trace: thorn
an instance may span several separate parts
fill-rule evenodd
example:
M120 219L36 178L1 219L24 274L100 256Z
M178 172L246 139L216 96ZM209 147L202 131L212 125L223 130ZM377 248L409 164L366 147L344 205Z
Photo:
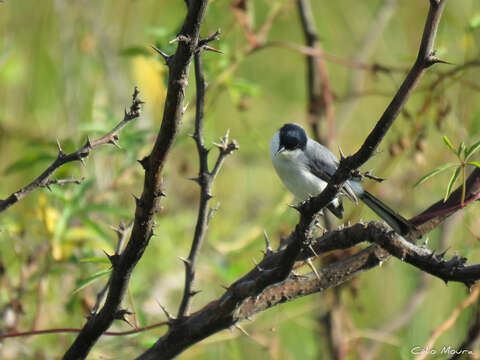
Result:
M164 313L168 320L169 324L174 320L176 320L176 318L167 311L165 307L163 307L161 303L157 300L157 303L160 307Z
M345 156L340 146L341 145L338 145L338 149L340 156L340 161L343 161L345 158Z
M141 199L139 198L134 194L131 195L134 197L136 204L137 207L142 207L143 204L142 203Z
M115 136L115 138L113 138L107 143L109 143L115 146L120 149L121 149L121 147L116 140L118 140L118 136Z
M310 258L309 257L306 261L307 264L310 268L315 274L318 280L321 280L320 276L317 270L314 266Z
M207 45L205 45L202 47L205 51L209 51L217 53L224 54L224 52L220 50Z
M311 244L310 243L309 248L317 259L319 256L315 251Z
M249 337L250 337L250 336L246 330L242 328L239 324L236 323L234 326L236 328L240 331L245 335Z
M183 115L186 111L189 105L189 102L185 103L187 104L182 108L182 113Z
M124 321L131 326L134 327L125 317L125 315L130 315L134 314L134 313L124 309L120 309L122 310L118 310L115 314L114 317L116 320L120 320Z
M200 185L201 185L201 182L199 177L195 177L193 178L189 178L187 179L195 182Z
M437 63L441 63L450 65L454 65L454 64L444 60L442 60L436 57L436 52L435 50L430 53L430 54L425 60L425 67L427 68Z
M190 291L189 295L192 297L196 295L202 291L200 290L193 290L195 291Z
M187 36L179 34L173 39L169 41L169 44L171 44L182 41L185 42L190 42L190 38L187 37Z
M65 154L62 149L61 145L58 138L56 139L58 151L58 156L61 157L65 156Z
M182 257L178 256L177 258L179 259L187 265L191 265L191 261L188 259L186 259Z
M92 149L93 148L89 137L87 134L87 138L86 145L85 145L88 149Z
M162 191L164 190L160 190L159 195L161 197L167 197L167 195Z
M120 257L120 255L119 254L109 255L104 249L103 251L105 255L106 255L110 262L112 266L112 268L115 268L118 264Z
M44 185L46 186L45 187L51 192L52 192L52 190L48 183Z
M256 268L259 272L262 272L263 270L258 264L254 258L252 258L252 262L253 262Z
M80 161L85 168L86 166L86 165L85 161L83 157L79 157L78 161Z
M149 156L145 156L143 159L139 160L137 160L141 165L143 168L143 169L147 171L149 167Z
M294 209L300 213L302 212L301 204L296 205L294 204L289 204L288 206Z
M264 230L264 235L266 250L265 255L269 255L269 254L273 253L273 251L271 247L267 233L265 229Z
M450 248L451 247L447 247L447 249L446 249L441 253L438 254L438 257L441 259L443 259L445 255Z
M156 47L157 46L151 45L152 48L159 54L164 58L165 62L167 65L168 66L170 62L171 57Z

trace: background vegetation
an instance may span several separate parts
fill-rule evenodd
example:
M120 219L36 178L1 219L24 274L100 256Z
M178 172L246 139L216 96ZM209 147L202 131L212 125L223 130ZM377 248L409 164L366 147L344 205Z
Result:
M73 151L87 139L108 132L121 118L136 84L145 103L142 116L120 133L120 148L99 147L83 166L75 162L57 170L56 177L86 178L82 184L38 190L0 216L0 332L9 332L39 329L80 327L107 279L109 264L102 252L113 253L117 239L110 227L133 219L134 198L142 189L143 172L137 161L148 153L160 125L167 73L163 61L148 47L151 43L171 54L177 45L167 43L176 36L185 14L184 1L54 1L5 1L0 7L0 199L37 177L56 156L56 138L66 151ZM304 54L276 45L246 55L250 45L229 0L211 0L202 32L205 36L221 28L221 40L213 44L226 54L205 53L204 58L208 83L205 136L209 145L227 132L240 143L240 150L228 158L215 183L213 202L218 204L198 264L196 288L203 291L194 298L194 311L223 293L222 285L227 285L249 270L263 247L263 228L275 243L292 229L299 215L286 205L293 202L271 167L268 147L272 134L285 122L297 122L309 127L306 118L307 93ZM181 355L186 359L268 359L332 358L331 348L341 349L343 358L359 358L378 344L374 358L411 358L410 348L427 343L432 331L440 326L469 294L461 284L446 284L394 259L381 267L365 273L344 286L273 308L259 315L254 322L242 324L250 337L235 329L218 333ZM437 65L427 73L396 124L383 143L381 152L365 166L377 176L389 178L382 184L368 183L368 188L408 218L443 196L449 176L436 176L415 189L412 184L434 167L456 158L441 141L446 133L455 145L462 141L470 145L480 139L480 3L474 0L451 1L444 12L437 40L437 55L455 65ZM177 257L188 254L196 218L199 186L187 179L197 174L197 153L192 139L194 106L190 107L167 165L164 209L158 217L156 234L132 276L126 306L136 313L128 321L141 326L165 320L158 302L175 312L183 288L184 267ZM398 1L366 64L380 63L395 71L374 72L331 61L326 64L335 100L335 134L332 151L339 145L347 155L357 149L382 113L416 55L429 1ZM313 8L324 51L344 59L355 58L384 1L336 1L314 1ZM472 205L429 235L429 248L457 250L472 262L480 263L480 210ZM248 19L257 30L278 9L267 39L301 44L305 43L294 2L286 0L261 0L247 2ZM51 359L63 353L75 336L71 334L54 334L3 340L0 344L0 357L7 359ZM166 329L159 328L124 337L104 337L89 355L93 359L131 358L152 344ZM438 339L436 348L462 343L477 309L477 303L462 312L455 324ZM346 220L376 219L369 210L346 203ZM365 71L366 80L359 92L351 93L350 78L354 71ZM407 319L394 333L384 329L396 319ZM186 99L194 105L193 70ZM130 324L118 321L113 330L131 330ZM459 65L477 61L451 75L444 75ZM335 332L340 332L340 345L328 343Z

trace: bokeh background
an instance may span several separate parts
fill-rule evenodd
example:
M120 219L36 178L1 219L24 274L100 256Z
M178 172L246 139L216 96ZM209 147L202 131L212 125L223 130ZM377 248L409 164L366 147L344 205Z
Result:
M133 194L140 195L144 173L136 161L149 153L161 122L168 72L162 60L149 47L152 43L171 55L177 45L168 43L180 29L186 11L183 0L133 0L75 1L49 0L5 0L0 6L0 198L4 198L39 175L55 157L57 138L66 152L76 150L89 136L96 139L120 121L136 85L145 103L141 117L120 133L121 150L109 145L96 149L84 166L75 162L59 169L54 177L85 177L83 184L37 190L0 216L0 332L82 326L98 292L107 280L109 267L102 252L113 253L117 239L111 227L132 220L134 212ZM202 30L204 37L220 27L222 39L212 44L225 54L203 53L208 83L205 134L207 145L216 141L227 132L240 143L240 150L228 158L216 181L212 203L218 205L200 256L195 288L201 290L192 303L195 311L223 293L222 285L228 285L254 266L252 259L261 260L264 228L274 243L294 228L299 215L286 205L294 202L274 173L267 148L272 135L285 122L296 122L308 127L305 55L281 46L271 46L252 52L238 16L241 1L211 0ZM369 359L410 359L412 346L424 346L434 329L439 327L469 294L463 285L443 283L394 258L381 267L362 274L346 285L267 310L243 326L249 337L236 329L220 332L181 354L181 359ZM446 134L456 146L463 140L469 146L480 139L480 2L475 0L449 1L438 32L437 55L454 65L437 65L429 70L375 156L363 168L389 180L379 184L369 182L366 187L409 218L444 196L450 174L436 176L418 187L412 187L419 178L437 166L456 159L441 140ZM347 155L359 148L390 100L416 56L428 7L428 0L361 0L313 1L313 10L324 51L346 60L358 57L383 9L391 10L363 63L384 65L395 71L375 72L328 60L326 65L334 96L335 136L330 139L334 153L339 145ZM187 257L195 225L199 188L190 180L198 171L197 152L192 138L195 95L192 69L186 98L190 105L166 168L164 209L158 217L156 233L132 277L124 306L136 313L128 320L141 326L165 320L158 302L176 314L184 280L184 267L178 256ZM467 256L471 262L480 262L480 210L473 204L428 235L428 247ZM269 19L273 20L266 40L305 44L295 2L287 0L246 0L245 18L256 31ZM64 333L0 340L1 359L58 359L75 337ZM162 327L130 336L102 338L90 354L91 359L129 359L141 353L167 330ZM476 302L462 311L453 326L438 339L435 348L456 347L464 340L479 307ZM376 219L365 207L354 208L347 200L345 221ZM119 320L111 329L119 331L132 328ZM394 331L388 330L395 320L401 321ZM477 61L460 70L458 65ZM314 262L319 268L325 259Z

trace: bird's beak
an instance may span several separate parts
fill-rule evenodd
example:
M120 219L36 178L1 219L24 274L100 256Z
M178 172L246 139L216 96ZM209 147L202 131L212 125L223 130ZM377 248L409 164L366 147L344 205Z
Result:
M286 150L285 149L282 145L277 151L275 155L276 155L276 156Z

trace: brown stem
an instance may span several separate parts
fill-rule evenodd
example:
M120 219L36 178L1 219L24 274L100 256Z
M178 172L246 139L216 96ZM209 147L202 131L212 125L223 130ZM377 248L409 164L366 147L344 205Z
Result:
M180 127L181 121L184 111L183 105L188 78L188 71L193 55L198 49L200 28L207 6L208 0L195 0L189 6L187 16L178 37L178 47L176 53L166 60L169 67L169 78L162 123L152 151L141 163L145 170L144 188L141 197L136 199L136 207L134 223L130 238L124 250L120 255L111 257L113 267L109 289L104 305L98 313L90 317L82 330L64 356L63 359L84 359L99 338L122 313L120 306L125 294L132 271L142 256L153 234L154 225L154 218L159 209L160 197L162 196L163 170L166 160Z
M188 258L184 259L185 271L185 282L183 294L177 317L182 318L188 314L192 298L197 293L193 289L193 285L195 278L195 266L198 255L206 234L209 220L209 212L208 208L210 200L212 197L211 190L216 176L225 158L238 147L234 140L228 145L228 134L222 139L222 143L218 145L220 152L217 160L212 171L209 171L208 162L208 158L209 150L205 147L203 133L205 94L205 83L201 51L197 51L194 57L196 84L196 91L197 95L196 106L195 131L193 137L196 143L200 166L198 177L194 179L200 186L200 200L196 226L191 248ZM217 38L210 38L213 40Z
M141 104L143 103L138 97L139 92L136 87L133 94L132 104L128 112L126 110L123 120L118 124L108 133L96 140L90 141L88 138L86 143L78 150L69 154L64 153L58 142L58 155L54 162L39 176L29 184L15 192L5 199L0 201L0 213L6 210L13 205L35 190L41 187L47 187L53 184L62 184L70 182L79 183L80 180L69 179L51 180L50 177L58 168L69 162L78 161L84 163L84 159L90 155L91 150L101 145L109 143L118 146L117 141L119 138L118 134L122 128L126 126L131 121L140 116Z

